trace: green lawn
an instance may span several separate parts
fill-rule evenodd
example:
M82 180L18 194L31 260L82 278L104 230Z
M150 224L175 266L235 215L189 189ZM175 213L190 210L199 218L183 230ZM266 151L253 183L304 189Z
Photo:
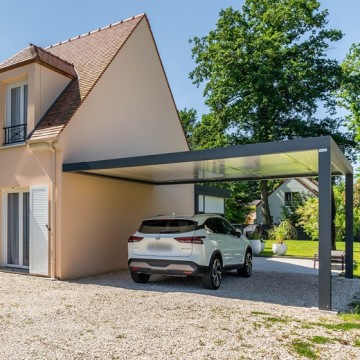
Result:
M288 248L287 252L285 256L288 257L306 257L313 258L314 254L318 252L318 241L291 240L286 240L285 243L287 244ZM360 278L360 243L354 243L354 259L358 266L354 269L354 275ZM272 245L274 241L266 240L265 251L260 254L262 256L273 256L272 249ZM336 245L337 250L345 250L345 242L337 242Z

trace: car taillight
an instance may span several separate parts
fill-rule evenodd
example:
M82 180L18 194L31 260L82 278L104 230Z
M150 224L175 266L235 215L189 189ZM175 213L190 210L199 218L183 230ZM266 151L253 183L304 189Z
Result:
M128 238L128 242L138 242L142 240L144 238L142 237L135 236L131 236Z
M177 241L183 243L204 244L203 243L203 239L207 237L204 236L194 236L190 237L179 237L173 238Z

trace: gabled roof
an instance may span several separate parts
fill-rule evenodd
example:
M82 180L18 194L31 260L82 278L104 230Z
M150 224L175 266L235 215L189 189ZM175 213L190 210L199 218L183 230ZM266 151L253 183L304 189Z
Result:
M71 119L74 114L120 50L139 23L146 16L143 14L122 21L70 39L51 46L44 49L54 55L69 62L73 63L78 74L78 79L73 80L66 88L43 117L36 125L33 131L28 138L33 141L45 138L57 137Z
M10 70L14 68L26 65L35 62L39 63L73 79L77 78L77 74L72 63L70 63L58 57L43 49L32 44L30 46L22 50L10 58L0 63L0 73Z
M294 180L296 181L311 193L315 196L317 196L319 195L318 188L318 182L312 178L310 177L303 178L297 177L293 178L284 179L269 195L270 195L277 191L280 186L282 185L286 182L293 179ZM261 205L261 200L258 201L260 202L256 204L256 207ZM308 183L312 183L314 185L313 187Z
M71 76L72 80L36 125L33 131L28 135L28 140L33 141L57 137L70 120L89 93L125 43L131 34L143 18L147 18L145 14L133 17L64 41L43 49L32 45L6 60L0 64L0 72L29 63L37 61L52 67Z
M310 178L296 178L294 179L298 182L305 188L314 195L317 196L318 196L318 183L317 181ZM305 181L308 181L314 185L314 187L312 187Z

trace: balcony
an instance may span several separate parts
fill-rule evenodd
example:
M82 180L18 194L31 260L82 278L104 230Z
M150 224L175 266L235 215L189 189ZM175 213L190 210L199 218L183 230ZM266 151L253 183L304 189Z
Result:
M4 128L5 132L5 140L4 145L12 144L17 143L24 142L27 134L27 124L22 124L13 126L6 127Z

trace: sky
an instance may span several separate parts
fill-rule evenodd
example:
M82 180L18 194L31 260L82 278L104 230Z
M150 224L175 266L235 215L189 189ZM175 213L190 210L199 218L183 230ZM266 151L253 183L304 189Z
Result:
M90 0L0 0L1 9L0 18L0 62L13 55L31 43L41 47L45 47L50 45L142 13L147 14L159 51L178 109L189 108L195 108L199 115L207 112L201 88L197 88L189 78L189 72L195 68L195 63L191 56L191 46L189 39L207 35L210 30L214 29L221 9L231 6L236 9L240 9L244 2L243 0ZM331 49L329 55L341 61L352 43L360 41L360 0L320 0L321 8L329 10L329 27L341 29L345 34L344 38Z

